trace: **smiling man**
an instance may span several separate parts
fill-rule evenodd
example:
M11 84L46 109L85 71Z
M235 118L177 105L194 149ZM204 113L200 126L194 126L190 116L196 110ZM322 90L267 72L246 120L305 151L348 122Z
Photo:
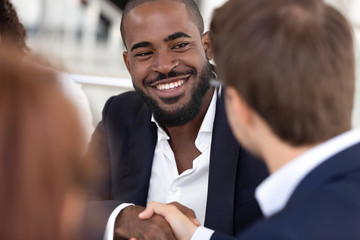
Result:
M151 200L175 205L190 218L198 218L200 224L231 235L235 234L260 217L261 213L254 198L254 189L268 174L264 164L247 153L236 141L231 132L227 122L221 90L210 86L210 80L216 78L213 68L209 61L212 57L208 33L203 34L204 30L203 21L196 4L191 0L157 0L153 1L135 0L129 2L124 10L121 25L121 33L127 50L123 55L136 92L129 92L110 98L104 107L102 120L94 133L88 156L91 161L96 161L99 166L104 169L104 178L96 184L95 195L97 200L89 204L90 211L99 207L106 207L107 216L103 221L106 239L118 238L157 239L176 239L167 222L161 216L154 216L150 221L140 221L137 216Z
M211 101L214 89L210 89L209 79L214 78L209 60L211 56L208 33L202 35L203 25L199 26L195 23L196 16L192 16L195 21L190 21L191 17L187 12L185 5L179 2L164 1L163 3L151 2L144 3L131 11L124 20L122 33L125 44L130 50L124 53L124 60L131 75L136 92L138 93L153 111L155 120L162 126L173 127L183 125L197 117L199 125L200 124ZM168 14L162 14L165 10ZM168 16L177 16L171 18Z

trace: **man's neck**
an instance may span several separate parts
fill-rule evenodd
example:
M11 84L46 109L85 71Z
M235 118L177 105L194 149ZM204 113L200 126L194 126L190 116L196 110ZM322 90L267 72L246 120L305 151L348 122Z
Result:
M265 162L270 173L270 175L297 157L315 146L319 144L319 143L296 146L294 146L286 142L281 139L273 132L268 124L258 115L254 114L253 121L253 125L247 126L247 134L252 143L253 148L257 150L253 152L260 156Z
M268 144L263 150L263 156L267 166L271 174L273 173L294 159L305 152L317 145L317 144L298 146L293 146L276 138L271 140L271 144Z
M214 91L214 88L211 88L206 94L203 99L202 105L200 111L195 118L190 121L187 123L181 126L170 127L166 127L164 128L167 133L170 137L170 140L179 141L181 141L181 139L191 140L191 139L195 141L201 125L208 109L211 102Z
M206 94L203 99L202 105L199 114L192 120L182 126L170 127L166 127L166 130L170 138L169 143L174 153L179 174L188 169L190 169L194 166L192 164L194 159L198 157L201 153L197 148L195 144L196 139L202 123L206 114L212 99L214 92L214 90L212 87Z

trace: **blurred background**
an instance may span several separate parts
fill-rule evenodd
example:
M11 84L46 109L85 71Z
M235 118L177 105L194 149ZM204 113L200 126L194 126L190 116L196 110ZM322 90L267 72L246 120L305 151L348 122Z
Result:
M72 79L81 85L88 99L93 117L94 126L101 119L101 111L106 100L111 96L132 89L131 80L122 59L123 46L120 34L121 7L125 1L117 0L12 0L17 10L20 19L26 28L28 35L28 44L34 53L43 56L53 64L70 73ZM360 126L360 0L325 0L340 10L349 19L353 26L356 43L357 69L357 87L353 121L355 126ZM223 4L227 0L196 0L203 15L206 29L208 29L213 9Z

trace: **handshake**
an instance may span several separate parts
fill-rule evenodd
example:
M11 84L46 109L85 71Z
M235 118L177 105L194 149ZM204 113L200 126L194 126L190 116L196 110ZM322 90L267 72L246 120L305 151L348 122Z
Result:
M199 221L196 218L194 211L184 206L177 202L173 202L168 204L164 204L156 202L150 202L146 208L146 209L140 206L130 206L123 209L116 220L115 235L115 239L129 239L134 240L139 239L170 239L168 240L177 239L191 239L197 227L201 225Z

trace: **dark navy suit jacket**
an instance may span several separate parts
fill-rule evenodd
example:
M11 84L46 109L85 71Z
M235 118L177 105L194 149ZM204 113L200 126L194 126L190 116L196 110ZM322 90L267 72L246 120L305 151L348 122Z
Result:
M247 231L237 238L230 237L218 232L213 233L211 240L222 240L237 239L246 240L250 239L263 240L353 240L360 240L360 144L357 144L341 152L326 161L313 170L303 179L295 190L284 209L268 219L255 224Z
M135 92L129 92L110 98L104 107L102 120L97 127L91 141L88 157L97 164L97 169L105 169L104 179L97 182L96 191L94 195L98 201L94 201L89 204L90 208L95 209L99 207L105 208L106 213L104 219L100 221L104 228L108 215L120 204L126 202L133 203L137 205L146 206L148 190L154 152L157 140L157 127L151 120L151 111ZM227 234L233 235L257 219L263 217L254 197L254 192L256 187L268 174L266 167L262 162L250 155L237 143L232 134L228 124L225 112L223 99L218 96L211 148L207 202L205 222L205 226Z

